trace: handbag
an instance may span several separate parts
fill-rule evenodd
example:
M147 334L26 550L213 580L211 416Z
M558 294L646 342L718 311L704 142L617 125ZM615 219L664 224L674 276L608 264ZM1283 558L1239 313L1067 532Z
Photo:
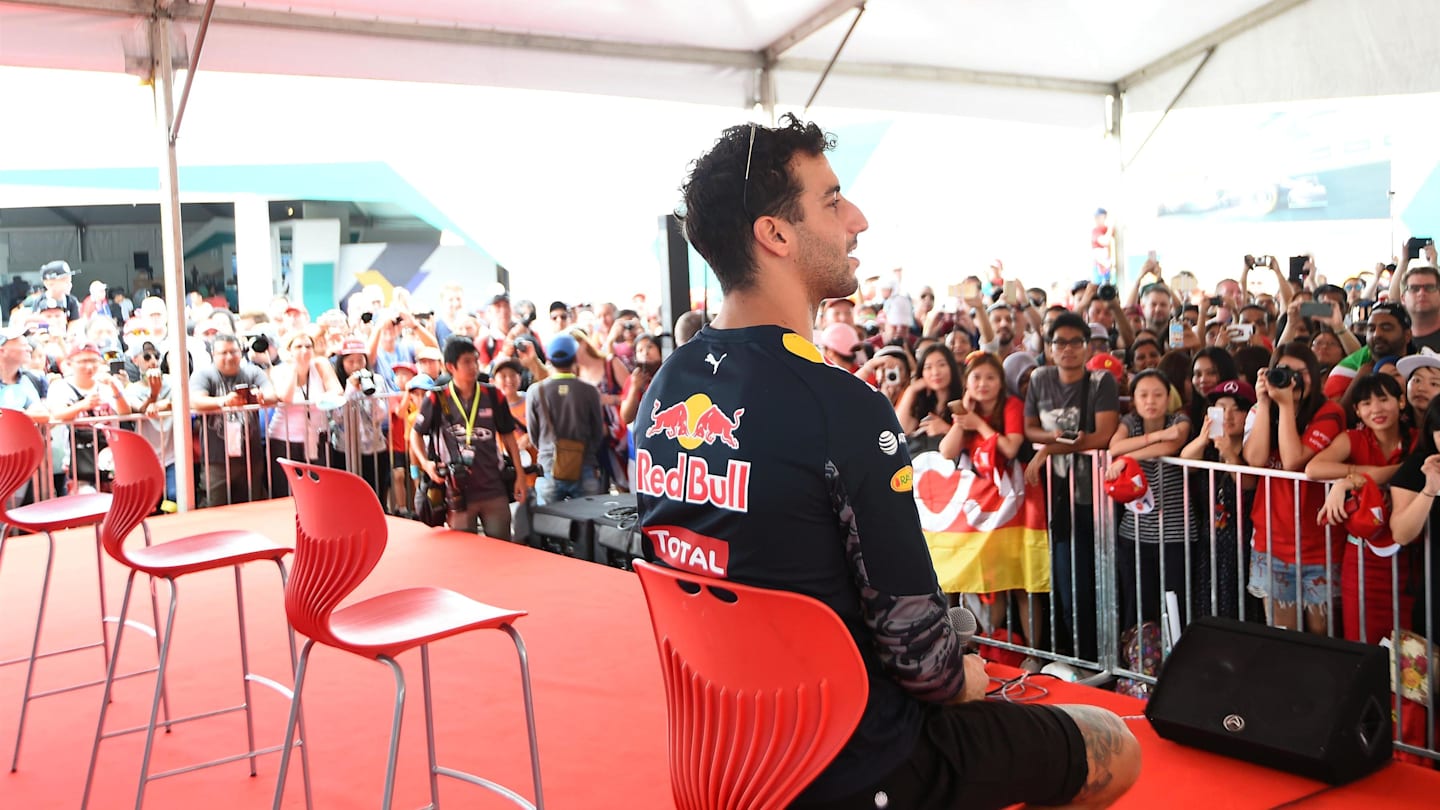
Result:
M582 478L587 445L582 441L560 437L556 435L554 440L555 450L552 462L551 477L559 482L576 482ZM537 397L545 422L550 425L552 433L556 433L556 427L550 416L544 394L545 389L543 384L537 392Z

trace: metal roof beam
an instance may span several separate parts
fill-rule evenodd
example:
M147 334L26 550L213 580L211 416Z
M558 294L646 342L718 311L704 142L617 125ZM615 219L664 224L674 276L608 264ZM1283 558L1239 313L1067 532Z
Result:
M843 62L834 64L832 74L864 78L895 79L1018 88L1103 96L1117 94L1116 85L1105 82L980 71L958 68L922 65ZM775 70L820 73L825 69L826 61L803 59L784 59L775 65Z
M864 5L867 0L831 0L824 6L789 30L761 50L762 56L766 64L773 64L785 53L848 11Z
M1230 39L1289 11L1308 0L1271 0L1271 1L1182 46L1117 80L1116 85L1122 92L1148 79L1168 71L1212 49Z
M450 44L526 49L591 56L605 56L674 63L698 64L757 69L762 66L760 54L748 51L680 45L664 45L580 38L417 23L314 15L226 5L214 8L213 23L254 26L275 29L366 36ZM174 19L199 23L203 9L192 3L176 3L170 11Z

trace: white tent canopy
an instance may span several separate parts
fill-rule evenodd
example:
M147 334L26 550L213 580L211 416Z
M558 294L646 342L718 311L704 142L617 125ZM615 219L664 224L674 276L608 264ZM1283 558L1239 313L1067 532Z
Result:
M426 0L218 0L201 64L203 70L425 81L584 92L743 107L767 103L802 107L863 6L864 11L816 99L823 106L952 114L1081 126L1107 123L1106 96L1127 96L1127 110L1164 110L1211 47L1214 57L1186 91L1182 106L1423 92L1440 89L1423 34L1440 24L1440 4L1419 0L982 0L943 3L926 0L686 0ZM0 64L116 72L125 70L125 40L144 48L137 25L156 11L179 22L192 48L204 3L126 0L0 0Z

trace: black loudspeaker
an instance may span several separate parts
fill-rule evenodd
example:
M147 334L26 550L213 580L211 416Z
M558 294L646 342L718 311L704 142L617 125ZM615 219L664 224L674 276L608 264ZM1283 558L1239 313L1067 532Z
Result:
M1393 734L1387 651L1380 647L1208 616L1191 624L1181 636L1161 670L1145 714L1161 738L1334 784L1344 784L1374 771L1391 759Z

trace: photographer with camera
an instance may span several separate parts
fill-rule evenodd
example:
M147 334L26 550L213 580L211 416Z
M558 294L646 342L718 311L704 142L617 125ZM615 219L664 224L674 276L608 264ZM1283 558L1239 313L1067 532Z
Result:
M1251 512L1254 552L1248 582L1249 593L1264 599L1274 626L1323 634L1327 632L1327 605L1332 585L1339 586L1327 564L1327 533L1314 519L1326 502L1324 484L1267 477L1261 485L1269 491L1257 497ZM1298 343L1279 345L1273 365L1257 380L1253 427L1242 449L1248 466L1302 472L1317 453L1326 449L1345 429L1345 413L1338 404L1327 400L1320 387L1318 362L1308 346Z
M369 367L389 384L391 390L397 390L394 365L398 363L414 364L416 357L416 349L420 346L438 347L435 336L419 324L410 312L396 309L385 309L376 314L367 345Z
M512 459L521 457L508 401L496 387L478 381L480 367L478 354L472 340L457 336L446 341L444 352L445 367L452 377L450 384L424 395L411 434L411 457L420 459L419 467L433 482L445 484L449 528L507 540L511 539L510 495L502 481L498 441ZM527 494L526 479L518 476L512 490L515 501L524 502ZM426 438L433 446L427 449Z
M636 367L625 383L620 408L620 418L627 425L633 425L639 409L639 404L662 363L662 355L659 345L651 335L642 335L635 340Z
M211 348L214 364L196 371L190 378L191 409L201 414L202 438L198 440L205 451L203 476L201 482L207 507L268 498L268 469L261 454L262 442L258 411L254 409L238 410L249 405L274 405L276 399L270 378L263 370L242 361L243 346L235 334L219 333L213 339Z
M1084 285L1074 311L1085 316L1087 323L1103 325L1109 334L1110 349L1127 348L1135 342L1134 330L1121 305L1117 288L1112 284L1098 285L1092 282Z
M349 339L332 361L337 379L344 380L345 407L329 411L332 466L353 472L371 483L383 504L387 501L391 480L387 436L389 395L396 392L389 380L371 370L369 347L359 339ZM350 443L352 429L356 432L358 447ZM353 459L348 455L357 449L359 459Z
M317 404L323 397L338 398L343 391L332 365L317 353L318 330L312 329L290 332L283 345L286 362L273 366L270 372L278 403L267 424L267 455L272 466L271 474L273 497L284 497L289 495L288 482L278 462L280 458L326 463L329 455L327 418Z

